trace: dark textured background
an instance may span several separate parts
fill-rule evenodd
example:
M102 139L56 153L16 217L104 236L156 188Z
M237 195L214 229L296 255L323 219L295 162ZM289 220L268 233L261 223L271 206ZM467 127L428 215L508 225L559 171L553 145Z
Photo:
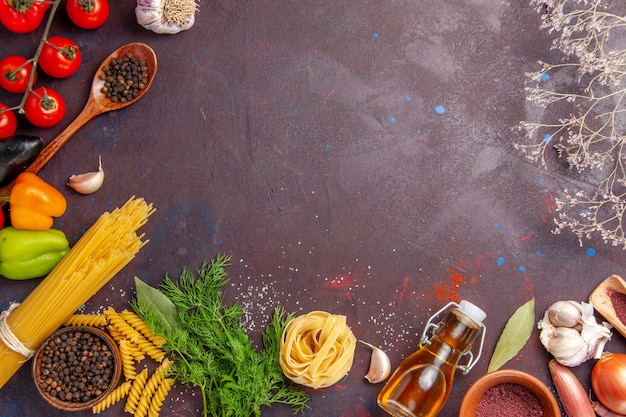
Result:
M560 299L586 300L593 288L608 275L623 272L625 252L590 239L581 247L573 234L552 235L555 197L570 185L567 175L537 169L512 147L521 138L511 130L529 111L524 95L524 72L537 70L536 60L549 58L550 39L538 29L539 15L523 2L484 0L353 1L337 0L202 1L194 28L173 36L156 35L136 25L133 1L112 1L110 19L103 28L89 32L73 27L61 9L51 33L70 37L80 45L84 61L79 73L66 80L51 80L42 73L38 84L58 89L66 98L69 112L60 126L41 131L20 120L20 133L39 134L48 142L82 110L94 72L109 53L127 43L141 41L153 46L159 61L158 75L149 93L130 108L100 116L85 125L40 174L65 192L70 207L55 224L75 242L100 214L122 204L132 195L143 197L158 209L143 229L150 242L131 263L83 308L95 313L108 305L126 309L134 293L133 276L156 285L166 272L176 277L184 265L194 268L220 251L233 256L226 296L246 306L245 325L255 339L278 304L299 314L319 309L346 315L356 336L388 351L394 365L415 349L427 318L448 302L468 299L487 311L487 335L482 359L468 376L457 375L450 398L440 416L455 416L465 391L485 370L499 334L515 308L535 296L538 319L550 304ZM365 382L370 350L359 344L351 373L335 387L311 392L309 416L383 416L375 401L380 387ZM36 393L27 364L0 392L0 417L65 415L47 406ZM550 356L541 347L536 329L525 349L506 366L528 371L551 386L547 365ZM101 190L92 196L79 196L64 186L69 175L96 169L101 154L107 178ZM177 384L165 404L161 416L200 416L200 395ZM16 36L1 28L0 54L33 55L42 31ZM14 282L1 279L0 309L24 298L39 281ZM278 406L263 410L263 416L289 416L290 408ZM0 101L15 106L20 97L1 92ZM621 335L608 344L611 351L625 350ZM588 387L589 365L575 369ZM104 413L105 417L123 415L121 404Z

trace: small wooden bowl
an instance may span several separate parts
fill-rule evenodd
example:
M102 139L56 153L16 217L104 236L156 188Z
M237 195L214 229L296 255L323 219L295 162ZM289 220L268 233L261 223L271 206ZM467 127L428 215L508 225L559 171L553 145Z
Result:
M557 400L545 384L538 379L531 375L522 371L510 369L505 369L492 372L485 375L479 379L472 385L463 398L459 412L459 417L476 417L479 403L484 394L491 388L500 384L511 383L519 385L524 387L531 391L537 398L542 408L544 417L561 417L560 409Z
M32 371L33 377L37 390L46 402L58 409L66 411L81 411L88 410L101 401L116 387L121 377L122 371L122 366L121 355L117 344L113 338L106 332L98 328L83 326L71 326L59 329L43 342L34 355L32 365ZM113 354L113 365L112 378L108 386L101 395L86 402L80 402L64 401L49 395L42 390L39 384L42 364L42 359L44 351L44 347L53 339L68 332L76 332L89 333L103 340Z

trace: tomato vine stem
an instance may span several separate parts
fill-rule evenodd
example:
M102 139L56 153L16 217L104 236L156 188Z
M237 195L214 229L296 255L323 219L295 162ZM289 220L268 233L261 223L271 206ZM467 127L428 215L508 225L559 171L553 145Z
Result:
M39 3L50 3L51 5L50 12L45 25L43 34L36 51L34 55L13 71L14 74L30 63L32 63L32 68L30 73L26 91L22 97L19 105L2 109L0 109L0 113L16 110L19 114L25 114L24 108L27 97L33 92L33 87L36 70L43 47L46 44L50 31L54 17L61 0L52 0L50 1L35 1Z
M32 67L26 92L25 92L19 105L15 109L21 114L25 114L24 107L25 103L29 94L33 92L32 86L33 87L36 70L41 52L47 40L57 8L60 4L61 0L53 0L49 15L40 41L34 56L28 61L32 62Z

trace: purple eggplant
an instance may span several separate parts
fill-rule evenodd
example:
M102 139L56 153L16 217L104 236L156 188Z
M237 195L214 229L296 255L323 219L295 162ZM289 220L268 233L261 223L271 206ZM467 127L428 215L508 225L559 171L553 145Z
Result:
M43 142L41 138L35 136L21 135L17 135L10 138L0 141L0 187L9 183L13 180L29 166L37 157L43 148Z

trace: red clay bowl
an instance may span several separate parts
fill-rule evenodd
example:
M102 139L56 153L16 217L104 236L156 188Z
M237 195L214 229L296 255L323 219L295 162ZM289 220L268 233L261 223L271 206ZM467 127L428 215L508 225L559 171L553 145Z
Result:
M535 377L527 373L517 370L507 369L492 372L485 375L476 381L469 389L464 396L459 412L459 417L476 417L479 403L484 394L491 388L500 384L510 383L517 384L526 388L532 392L537 398L542 408L543 417L562 417L557 400L545 384Z
M78 326L72 326L59 329L43 342L36 352L32 364L32 372L35 385L39 393L46 402L58 409L66 411L80 411L87 410L104 399L117 385L121 377L122 371L121 355L116 342L108 333L100 329L94 327ZM66 401L52 396L45 392L40 385L42 378L41 374L42 370L42 359L44 355L44 349L46 345L57 337L70 332L76 332L89 333L94 336L101 339L112 353L113 367L111 374L111 378L107 387L99 396L91 398L89 401L80 402Z

